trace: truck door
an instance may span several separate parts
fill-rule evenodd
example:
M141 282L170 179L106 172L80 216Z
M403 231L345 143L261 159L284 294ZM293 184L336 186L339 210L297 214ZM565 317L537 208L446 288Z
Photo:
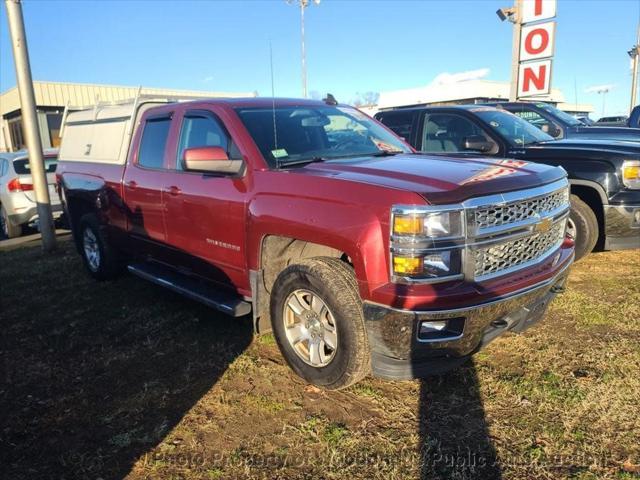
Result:
M166 178L173 174L166 168L166 153L170 135L172 116L171 111L145 118L139 128L138 137L133 145L138 147L134 152L132 158L125 171L123 182L123 187L128 220L128 232L133 242L132 246L137 253L146 254L161 260L166 246L166 230L164 220L162 197L163 193L163 186L171 180Z
M247 195L245 182L243 178L214 174L207 174L186 171L182 162L184 150L192 147L218 146L224 149L231 158L241 158L240 153L225 127L218 117L208 110L189 110L175 120L180 122L177 150L173 162L174 174L164 184L165 219L167 230L167 241L176 257L172 261L200 276L221 284L247 285L245 239L245 208Z

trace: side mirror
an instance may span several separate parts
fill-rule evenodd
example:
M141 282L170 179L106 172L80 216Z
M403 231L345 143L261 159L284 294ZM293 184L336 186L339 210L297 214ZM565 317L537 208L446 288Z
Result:
M243 160L233 160L229 159L227 154L223 148L214 146L207 147L197 147L185 149L183 156L183 163L187 171L205 172L225 174L237 174L241 172L244 164Z
M494 146L493 142L486 140L484 136L478 135L472 135L464 138L464 149L469 150L483 152L487 152L491 150Z

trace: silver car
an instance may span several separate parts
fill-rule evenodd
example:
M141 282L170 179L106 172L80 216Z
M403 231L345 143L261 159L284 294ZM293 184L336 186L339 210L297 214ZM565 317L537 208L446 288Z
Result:
M37 206L29 164L28 155L26 151L11 153L0 153L0 236L11 238L21 236L23 226L37 223ZM62 211L60 200L55 187L55 172L57 164L57 149L49 149L44 152L45 164L50 197L54 218L60 217Z

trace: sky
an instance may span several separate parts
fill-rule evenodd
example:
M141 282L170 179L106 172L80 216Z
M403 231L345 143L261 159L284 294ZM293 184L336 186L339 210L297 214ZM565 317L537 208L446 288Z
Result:
M23 0L23 9L34 80L126 85L214 91L257 92L262 96L271 96L270 44L273 52L275 96L301 97L300 34L300 8L283 0L225 1L150 1L91 1ZM501 23L494 11L511 5L513 0L427 0L417 1L322 0L320 4L307 7L305 18L309 91L321 96L330 91L340 102L353 102L359 94L425 86L439 75L487 69L486 79L508 81L510 74L512 27L508 22ZM593 86L610 85L603 112L608 115L628 113L631 84L630 60L626 52L634 45L640 16L640 0L558 0L556 50L551 86L562 90L567 102L590 103L596 108L591 118L599 118L603 111L603 95L595 93ZM15 74L4 6L0 10L0 92L15 86Z

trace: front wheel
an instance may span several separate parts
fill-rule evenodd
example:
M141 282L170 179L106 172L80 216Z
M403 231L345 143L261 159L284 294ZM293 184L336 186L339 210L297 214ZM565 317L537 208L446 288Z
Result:
M310 383L329 389L344 388L360 380L368 373L370 366L370 356L364 323L361 301L353 272L350 266L338 259L319 257L288 266L278 277L271 292L271 316L274 335L285 360L296 373Z
M590 253L594 248L597 242L599 235L599 228L596 215L590 207L576 195L571 195L571 209L567 225L567 234L573 238L575 242L575 260L577 261Z

